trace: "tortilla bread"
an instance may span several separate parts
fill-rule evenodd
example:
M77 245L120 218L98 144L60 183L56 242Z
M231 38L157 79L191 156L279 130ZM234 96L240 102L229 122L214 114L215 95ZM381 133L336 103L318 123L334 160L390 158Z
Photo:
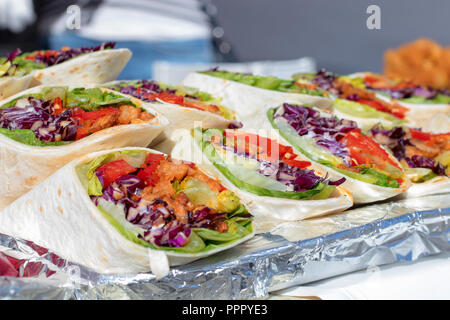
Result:
M82 139L66 145L54 147L42 147L25 145L0 134L0 172L2 179L0 186L0 210L17 198L45 179L58 169L75 158L88 153L108 149L129 146L145 147L163 131L164 127L168 125L168 120L164 117L139 100L134 98L131 100L157 116L152 120L153 124L143 123L116 126L99 131ZM2 101L2 105L25 94L40 92L42 85L27 90Z
M92 153L74 160L64 166L47 179L0 212L0 232L16 237L29 240L54 252L63 258L86 266L100 273L135 273L152 271L158 278L167 275L169 271L169 266L175 266L187 263L233 247L251 238L254 233L232 243L228 246L197 254L179 253L160 250L153 250L135 243L123 237L96 207L83 187L75 171L77 165L89 162L98 157L105 154L125 150L138 150L155 151L143 148L122 148Z
M302 94L288 93L254 87L240 83L194 72L189 74L183 81L183 85L198 88L199 90L207 92L215 96L222 98L222 104L229 109L234 110L239 121L243 122L245 131L249 128L259 128L259 118L266 113L269 108L284 103L307 104L324 109L331 109L332 101L325 97Z
M200 148L194 140L189 131L179 132L177 139L177 143L170 153L173 157L197 163L197 165L218 176L223 185L230 190L238 195L249 209L252 214L259 219L276 219L292 221L305 219L343 211L353 205L352 196L343 188L337 187L331 198L323 200L297 200L281 198L261 196L242 190L237 187L226 178L203 154ZM325 175L324 171L318 170L320 177Z

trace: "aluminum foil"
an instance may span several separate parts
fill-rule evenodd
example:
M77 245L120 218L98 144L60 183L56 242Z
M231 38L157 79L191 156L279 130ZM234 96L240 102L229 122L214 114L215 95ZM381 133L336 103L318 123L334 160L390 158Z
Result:
M340 214L296 222L266 221L255 221L258 233L252 240L225 252L181 267L173 268L168 276L158 281L152 274L103 275L65 260L46 250L29 242L0 235L0 252L13 260L17 268L17 277L0 277L0 298L7 299L209 299L242 299L265 298L269 292L379 265L388 264L406 260L411 261L427 256L450 250L450 193L411 199L397 199L352 209Z

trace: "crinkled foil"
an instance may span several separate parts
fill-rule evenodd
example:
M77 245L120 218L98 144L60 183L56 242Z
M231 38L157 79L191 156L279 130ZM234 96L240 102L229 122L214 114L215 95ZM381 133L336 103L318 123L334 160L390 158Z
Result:
M389 201L356 208L340 214L296 222L266 221L255 221L258 233L252 240L225 252L181 267L172 268L170 275L158 281L152 274L103 275L65 260L50 252L29 242L11 238L0 234L0 252L19 261L18 277L0 277L0 298L7 299L250 299L267 297L269 292L378 265L394 263L402 260L412 261L424 256L436 254L450 250L450 193L419 198Z

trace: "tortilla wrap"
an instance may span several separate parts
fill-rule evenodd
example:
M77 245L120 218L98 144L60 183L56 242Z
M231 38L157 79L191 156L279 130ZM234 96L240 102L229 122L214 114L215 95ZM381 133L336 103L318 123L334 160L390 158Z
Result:
M325 97L302 94L289 93L263 89L240 83L194 72L189 74L183 81L183 85L198 88L199 90L207 92L215 96L222 98L222 104L229 109L234 110L239 121L243 122L245 129L252 128L254 129L259 128L259 121L265 114L269 108L285 102L301 104L308 104L325 109L331 109L332 101Z
M343 119L351 120L356 122L360 128L364 130L369 129L374 126L378 124L380 124L384 126L390 127L398 125L394 122L388 120L377 118L373 118L357 117L350 115L347 113L340 112L339 110L335 109L334 108L333 113L333 114L337 116L338 118Z
M126 239L105 217L96 207L81 183L75 170L77 165L87 163L102 155L118 151L129 150L139 150L155 152L144 148L122 148L89 154L74 160L63 167L42 183L4 209L0 214L0 232L16 237L28 240L51 250L63 258L86 266L100 273L135 273L152 271L158 278L167 275L169 271L169 266L175 266L187 263L222 251L245 241L254 235L253 233L226 246L197 254L181 253L163 250L153 250Z
M430 180L420 183L412 183L412 186L405 192L404 196L408 198L419 197L436 194L450 193L450 178L445 176L438 176Z
M155 148L158 150L166 153L170 151L170 146L174 146L175 142L170 143L172 135L178 130L191 129L200 126L204 128L227 128L232 122L232 121L214 113L187 107L176 104L167 103L163 101L159 103L144 102L169 120L169 124L160 136L152 142L152 146L156 145L161 142L168 140L164 148ZM123 81L114 81L104 84L104 86L109 86Z
M414 128L421 128L425 131L436 133L444 133L450 131L450 104L439 104L431 103L427 104L415 103L410 103L388 97L375 91L377 98L387 102L395 102L409 109L409 110L406 114L406 118L408 121L408 126ZM349 75L350 78L363 78L367 72L360 72Z
M31 71L33 78L30 85L32 86L41 85L61 85L86 86L103 83L114 80L120 73L130 59L132 54L130 50L122 48L120 49L108 49L87 53L73 58L67 61L43 69Z
M42 69L32 71L27 75L19 77L0 77L0 100L8 97L28 88L40 85L64 85L85 86L102 83L114 80L120 73L130 59L132 54L130 50L126 49L107 49L83 54L61 63Z
M252 215L259 219L277 219L291 221L300 220L343 211L353 205L352 196L343 188L337 186L330 198L322 200L297 200L265 196L260 196L240 189L225 177L208 159L203 153L198 145L195 141L190 131L185 130L184 132L179 132L175 139L177 142L171 151L171 155L176 158L194 162L199 166L219 177L220 180L224 186L239 196L248 208ZM321 170L317 170L318 176L325 176L325 171Z
M168 124L168 120L145 104L139 100L133 98L132 101L137 105L156 115L151 124L147 123L122 125L109 128L99 131L84 138L66 145L59 146L43 147L26 145L11 139L0 133L0 172L2 179L0 186L0 210L4 207L45 179L58 169L75 158L90 152L128 146L146 147L151 141L157 137ZM2 105L25 94L41 92L42 85L22 92L2 101Z
M411 185L411 183L404 173L404 178L399 188L385 187L361 181L345 175L346 180L341 186L349 192L353 198L353 203L358 204L369 203L386 199L396 196L406 191ZM267 114L266 117L261 123L268 130L273 130L273 133L279 140L281 144L289 145L299 152L298 156L311 162L314 169L323 172L327 172L330 179L338 179L345 176L343 174L330 167L321 164L309 158L302 154L300 148L294 144L290 142L281 134L277 128L273 128L269 120ZM386 151L391 159L401 167L401 166L397 159L387 152L383 146L379 146ZM343 119L352 120L352 118L342 117ZM326 113L316 108L315 108L318 112Z
M15 94L28 88L32 79L32 75L30 74L28 75L22 76L4 77L0 77L0 101L10 96Z
M399 100L394 100L379 94L376 94L378 98L388 102L392 101L401 105L409 109L409 110L406 114L406 118L408 121L407 125L412 128L422 128L422 130L434 133L445 133L450 131L450 104L416 104L403 102Z

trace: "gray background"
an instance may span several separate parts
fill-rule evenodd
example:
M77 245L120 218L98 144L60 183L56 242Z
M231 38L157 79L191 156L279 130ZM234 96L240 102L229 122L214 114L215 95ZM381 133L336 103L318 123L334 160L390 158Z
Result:
M382 71L384 51L388 48L394 48L422 36L431 38L443 45L450 45L450 0L385 0L379 1L353 0L212 0L218 9L217 19L224 29L225 37L232 47L234 55L238 61L293 59L304 56L315 57L319 68L324 67L337 73L345 73L368 70L378 72ZM369 30L366 26L367 15L366 10L370 4L378 4L381 9L381 30Z

